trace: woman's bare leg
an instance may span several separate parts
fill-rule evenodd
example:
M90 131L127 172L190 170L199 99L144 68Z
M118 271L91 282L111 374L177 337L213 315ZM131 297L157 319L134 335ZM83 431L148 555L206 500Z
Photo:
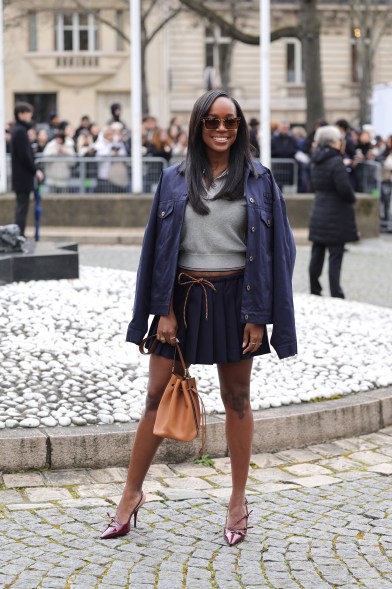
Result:
M118 519L121 523L125 523L128 519L131 512L139 500L143 482L157 450L162 441L162 438L154 435L153 430L157 409L162 396L171 374L173 365L172 360L152 354L150 358L149 375L145 412L140 421L136 433L134 443L132 449L126 482L121 499L117 508L117 515ZM180 367L176 367L176 371L180 374Z
M220 383L222 400L226 411L226 435L230 454L232 475L232 492L229 506L228 527L234 526L238 520L245 515L244 503L245 499L245 491L252 448L253 432L253 416L250 404L250 381L252 365L252 359L218 365L218 372ZM245 526L246 520L239 523L239 527Z

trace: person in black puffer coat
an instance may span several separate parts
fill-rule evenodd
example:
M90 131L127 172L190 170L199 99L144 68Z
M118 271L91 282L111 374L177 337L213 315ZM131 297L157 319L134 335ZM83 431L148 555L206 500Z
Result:
M344 150L344 142L341 132L335 126L323 126L318 129L315 135L315 140L317 147L311 161L311 178L315 193L315 198L310 215L309 240L313 242L309 269L311 294L320 295L322 290L319 280L323 267L326 249L329 249L329 281L331 297L345 298L340 283L340 276L345 243L359 240L355 219L354 206L356 198L349 179L342 157Z

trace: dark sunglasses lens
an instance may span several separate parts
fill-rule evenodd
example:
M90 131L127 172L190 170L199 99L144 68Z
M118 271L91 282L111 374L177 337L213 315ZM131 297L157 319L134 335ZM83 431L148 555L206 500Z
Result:
M204 120L206 129L213 130L214 130L218 129L220 124L220 120L216 118L207 118L205 119Z
M236 129L238 126L239 121L236 119L225 119L224 124L227 130L228 129Z

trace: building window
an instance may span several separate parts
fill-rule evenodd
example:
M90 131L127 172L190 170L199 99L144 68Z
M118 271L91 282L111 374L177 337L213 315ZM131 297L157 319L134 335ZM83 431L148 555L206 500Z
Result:
M34 109L34 120L37 124L41 123L48 122L49 118L51 112L57 112L57 93L14 93L14 104L21 101L30 103Z
M206 28L205 51L205 65L207 88L210 89L218 87L221 85L221 74L223 71L229 52L232 39L223 35L219 25L211 25Z
M301 84L304 82L303 60L302 55L302 46L301 42L297 39L288 39L286 42L286 83Z
M351 81L354 83L358 83L361 77L361 68L359 56L359 44L361 41L361 29L357 27L352 30L351 45Z
M124 18L123 11L116 11L115 22L116 20L116 50L119 51L123 51L124 49L124 37L119 33L123 33L123 22Z
M28 15L28 50L31 52L37 51L37 14L34 12L29 12Z
M95 51L98 49L97 36L97 27L95 21L94 15L90 14L68 13L56 14L56 50L60 52L69 51L77 52L84 51Z

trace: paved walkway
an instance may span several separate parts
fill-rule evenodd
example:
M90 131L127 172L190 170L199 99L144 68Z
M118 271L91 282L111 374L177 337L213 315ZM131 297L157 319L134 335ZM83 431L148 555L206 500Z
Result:
M252 457L248 488L248 497L253 511L250 522L253 526L244 542L236 547L228 547L221 536L231 478L228 458L215 459L208 465L193 464L153 465L145 485L149 500L140 511L137 528L124 538L104 542L98 539L99 532L104 530L107 511L114 512L127 470L119 469L35 472L3 475L0 491L0 552L1 556L0 587L18 589L101 589L105 588L122 589L249 589L262 588L285 589L315 589L364 587L371 589L392 589L392 426L375 434L271 454L260 454Z
M383 306L392 307L392 234L382 234L379 239L370 239L354 244L349 244L343 260L342 279L342 284L347 299ZM80 245L80 263L84 265L100 266L104 267L136 271L139 260L140 246L119 245L111 246ZM297 256L293 282L294 292L309 292L308 268L310 257L310 245L298 245L297 250ZM326 260L321 281L324 288L324 294L329 296L327 273L328 269Z
M139 513L138 528L122 539L103 542L97 538L105 526L106 511L114 512L125 477L126 469L56 471L4 474L0 481L0 588L27 589L129 589L256 589L313 589L365 587L371 589L392 589L392 426L377 433L296 450L253 456L247 495L253 511L250 523L253 527L244 543L232 548L225 544L222 533L230 487L229 458L216 459L209 465L182 464L172 465L153 465L145 485L149 500ZM392 236L384 236L379 240L371 240L350 247L344 261L343 284L349 299L392 307ZM81 264L136 270L140 248L129 246L96 247L81 246ZM299 246L294 282L295 292L308 292L307 268L310 246Z

